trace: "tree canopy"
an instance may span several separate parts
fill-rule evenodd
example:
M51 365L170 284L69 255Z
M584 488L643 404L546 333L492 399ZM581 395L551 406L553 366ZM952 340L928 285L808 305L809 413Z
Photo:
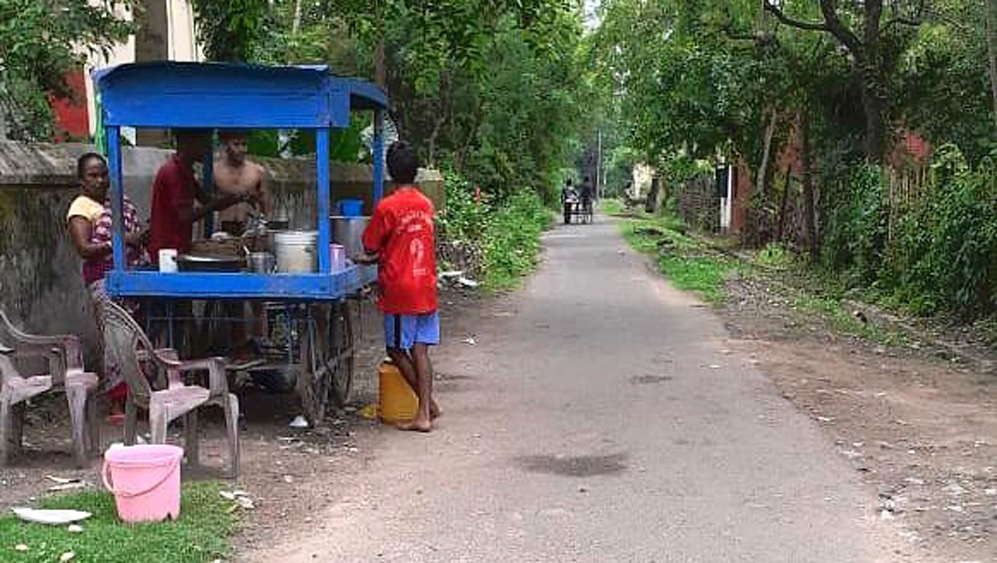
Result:
M82 64L88 55L107 51L116 43L125 39L133 30L132 24L121 16L132 6L132 2L91 2L87 0L4 0L0 5L0 132L11 138L27 140L49 140L53 135L53 116L49 101L50 96L69 97L72 93L66 82L67 73Z

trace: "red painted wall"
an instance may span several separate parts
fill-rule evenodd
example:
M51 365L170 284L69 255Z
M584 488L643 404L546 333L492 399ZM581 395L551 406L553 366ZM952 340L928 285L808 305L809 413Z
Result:
M744 161L739 159L733 168L735 176L734 181L734 199L731 216L730 234L739 234L744 227L746 219L746 209L749 203L753 190L752 178L748 168Z
M70 72L65 79L73 94L72 98L62 98L50 97L50 104L55 115L55 122L56 132L54 141L59 142L84 139L90 136L84 71L81 69Z

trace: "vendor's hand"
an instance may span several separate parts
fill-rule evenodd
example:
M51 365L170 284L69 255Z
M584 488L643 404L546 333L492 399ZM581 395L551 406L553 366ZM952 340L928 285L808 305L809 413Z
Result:
M141 247L145 245L150 236L150 231L146 226L138 230L130 232L125 235L125 240L126 244L135 247Z
M376 264L379 260L379 255L376 253L372 253L365 251L354 256L352 259L355 263L362 264Z

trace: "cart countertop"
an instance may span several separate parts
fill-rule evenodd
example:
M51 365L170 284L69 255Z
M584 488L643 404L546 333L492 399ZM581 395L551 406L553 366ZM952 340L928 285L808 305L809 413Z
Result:
M355 293L376 279L376 266L352 266L344 270L326 275L320 274L272 274L193 272L166 273L155 271L110 271L107 276L107 287L110 294L116 297L151 297L169 299L213 300L218 299L301 300L336 300Z

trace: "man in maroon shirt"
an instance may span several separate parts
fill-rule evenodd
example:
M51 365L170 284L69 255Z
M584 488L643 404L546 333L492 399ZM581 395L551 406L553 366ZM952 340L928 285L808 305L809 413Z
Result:
M201 190L193 175L193 163L202 161L204 156L210 149L210 130L186 129L174 129L173 133L175 141L176 151L159 169L154 181L150 225L150 241L148 246L152 261L158 265L160 249L175 249L181 254L189 251L191 247L193 224L213 212L251 199L248 195L228 195L212 198ZM172 328L167 341L159 343L168 346L186 348L182 343L189 332L191 312L190 302L165 303L157 301L149 305L150 318L169 318L178 320L165 325ZM154 327L151 337L156 341L164 337L163 327Z
M406 142L396 142L388 149L387 162L390 175L399 186L397 190L378 204L363 237L365 254L357 258L359 262L378 263L378 278L380 293L379 306L384 314L385 339L387 352L418 396L419 406L415 419L398 427L403 430L430 431L439 409L432 395L432 370L428 348L439 343L440 333L439 325L433 215L433 204L414 184L419 165L414 149Z
M252 194L230 194L212 198L201 190L194 177L192 164L202 161L204 156L210 149L210 130L180 129L173 131L176 147L176 153L161 166L154 180L151 214L151 234L149 248L152 260L158 263L160 249L175 249L181 254L190 251L193 224L211 213L251 199Z

